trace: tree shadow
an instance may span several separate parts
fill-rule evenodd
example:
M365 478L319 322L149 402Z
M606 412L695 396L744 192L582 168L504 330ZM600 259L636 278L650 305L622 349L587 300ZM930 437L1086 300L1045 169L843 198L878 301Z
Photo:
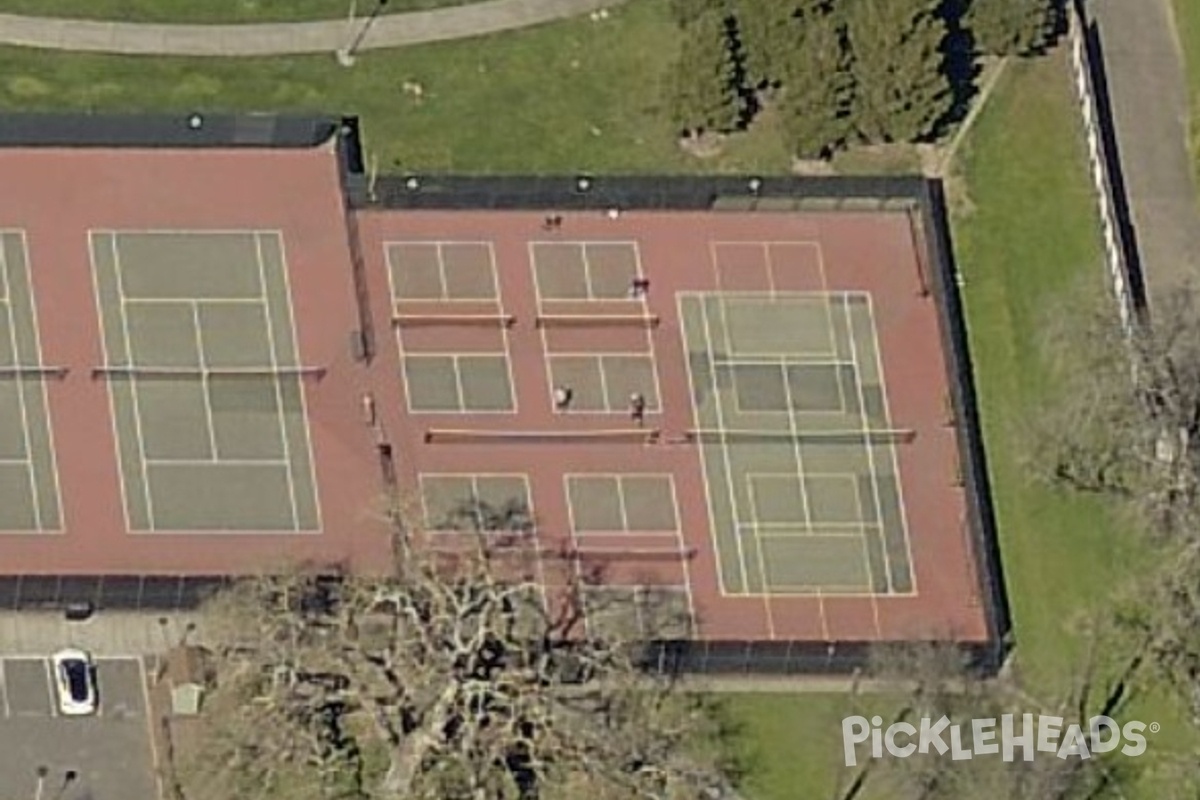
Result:
M975 37L966 23L966 15L969 8L969 0L945 0L935 14L944 23L947 32L941 47L944 60L944 70L951 86L951 105L935 126L930 138L934 139L945 134L948 128L963 121L969 112L972 103L979 91L978 80L981 70L977 58Z

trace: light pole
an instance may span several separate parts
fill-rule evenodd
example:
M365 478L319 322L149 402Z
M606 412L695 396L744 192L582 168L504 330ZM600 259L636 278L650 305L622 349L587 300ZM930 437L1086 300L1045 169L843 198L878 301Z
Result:
M54 800L62 800L68 787L77 779L78 775L77 771L73 769L66 769L63 774L63 781L57 793L54 798Z
M40 765L35 769L36 783L34 795L34 800L42 800L43 793L45 784L45 780L49 772L49 768L44 765Z
M364 40L374 22L382 12L389 0L377 0L376 5L371 12L360 29L347 46L337 50L336 55L339 64L345 67L350 67L354 65L357 51Z

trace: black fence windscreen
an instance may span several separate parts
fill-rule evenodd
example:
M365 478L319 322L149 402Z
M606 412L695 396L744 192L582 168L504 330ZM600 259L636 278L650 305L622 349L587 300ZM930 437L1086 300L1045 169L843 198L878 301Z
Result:
M133 611L171 611L195 609L216 590L228 583L229 578L218 576L26 576L0 576L0 611L27 610L57 610L73 604L89 603L98 609Z

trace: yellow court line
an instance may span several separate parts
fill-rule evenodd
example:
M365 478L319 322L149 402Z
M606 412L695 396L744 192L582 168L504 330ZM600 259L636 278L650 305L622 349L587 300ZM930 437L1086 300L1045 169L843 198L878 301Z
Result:
M876 512L876 517L882 525L883 519L879 486L879 473L875 465L873 447L869 444L865 446L871 478L874 484L873 501ZM856 376L861 374L858 363L859 353L858 340L854 330L854 320L852 316L849 303L845 302L842 307L850 341L851 353L855 363ZM856 381L860 414L860 420L864 436L864 441L868 441L869 421L866 415L865 393L861 381ZM886 585L891 588L891 566L886 546L883 551ZM870 564L868 560L868 572L870 572ZM872 322L872 333L874 328ZM899 480L897 476L897 485Z
M719 595L725 596L729 595L724 578L717 530L718 522L715 518L712 494L708 479L708 463L704 447L700 447L701 475L701 483L704 491L709 532L709 536L717 563L715 570L717 577ZM685 298L682 293L676 293L675 300L681 343L685 353L691 352L688 347L687 334L687 326L684 313ZM684 357L684 365L688 380L688 396L693 398L696 385L691 359ZM699 424L698 411L694 400L689 400L690 412L696 424ZM703 310L702 302L696 301L699 308Z
M719 446L725 466L727 491L728 491L733 522L736 523L739 517L739 510L733 478L731 451L727 441L723 440ZM710 358L715 351L712 340L712 327L709 316L707 303L702 302L701 306L707 352ZM725 415L715 369L714 368L711 382L718 418L724 425ZM744 585L749 586L749 568L740 536L735 536ZM766 570L759 541L755 538L755 546L758 553L759 578L764 588L766 583ZM772 610L769 603L763 603L770 638L775 638L775 629ZM724 342L728 349L729 345L727 322L724 317L724 305L718 302L718 307L722 320Z
M909 576L914 596L919 593L917 588L918 574L913 562L911 538L908 521L908 511L904 496L903 482L895 444L889 442L888 447L891 458L902 530L906 549ZM867 294L867 307L868 317L873 335L876 367L881 389L885 421L891 422L889 396L882 361L881 350L873 308L873 296ZM881 532L881 547L887 559L885 532ZM890 570L887 584L891 588ZM879 522L883 523L882 514ZM878 495L878 485L875 491Z

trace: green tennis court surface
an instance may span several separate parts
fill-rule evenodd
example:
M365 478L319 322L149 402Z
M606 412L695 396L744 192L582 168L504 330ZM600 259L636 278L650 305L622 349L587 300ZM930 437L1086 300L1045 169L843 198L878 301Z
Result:
M727 594L884 594L913 592L906 526L899 486L896 450L905 439L904 432L893 430L888 417L870 296L864 293L725 293L681 293L679 304L710 509L723 591Z
M282 244L272 233L92 232L91 249L106 358L103 375L109 381L129 528L137 531L312 530L320 528L299 365Z
M35 371L42 366L30 274L23 236L16 232L0 232L0 531L56 530L61 528L61 515L44 378Z

